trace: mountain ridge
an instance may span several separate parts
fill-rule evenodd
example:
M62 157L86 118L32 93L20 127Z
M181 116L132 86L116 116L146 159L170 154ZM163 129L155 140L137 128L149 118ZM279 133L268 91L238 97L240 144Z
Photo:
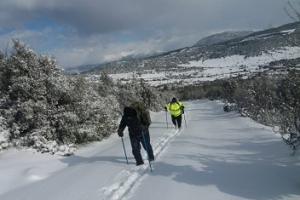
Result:
M192 46L206 45L210 45L226 41L242 37L246 36L254 32L255 31L225 31L220 33L219 33L208 36L201 39L194 45Z
M300 41L300 36L299 32L300 22L295 22L278 27L254 32L250 34L221 42L217 42L210 45L203 45L181 48L154 56L150 57L109 63L83 73L93 75L95 80L103 72L107 73L114 79L126 82L131 80L133 76L143 79L150 84L158 86L168 84L178 83L183 84L197 84L204 81L234 77L249 77L253 74L258 73L266 73L275 69L279 70L284 63L293 63L293 66L298 67L299 63ZM154 75L155 78L149 78L149 74Z

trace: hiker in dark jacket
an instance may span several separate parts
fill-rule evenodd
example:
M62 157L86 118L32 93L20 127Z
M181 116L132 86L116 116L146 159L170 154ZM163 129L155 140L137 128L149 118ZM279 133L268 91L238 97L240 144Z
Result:
M171 115L171 118L172 122L175 126L175 129L177 126L180 130L182 122L182 115L184 112L184 107L183 103L177 100L178 99L174 97L173 99L172 97L172 101L166 104L165 109L166 112L169 111Z
M132 153L136 161L136 166L144 164L144 162L141 153L141 143L145 150L148 150L148 154L149 158L150 161L154 161L153 149L150 143L150 137L148 129L149 125L149 123L146 118L142 116L143 115L138 116L136 110L130 107L125 107L124 109L124 113L121 120L119 125L118 132L119 137L123 137L124 136L123 132L127 125L128 128L131 145L132 149ZM144 132L145 142L144 140L142 132L143 134ZM146 140L146 145L145 143Z

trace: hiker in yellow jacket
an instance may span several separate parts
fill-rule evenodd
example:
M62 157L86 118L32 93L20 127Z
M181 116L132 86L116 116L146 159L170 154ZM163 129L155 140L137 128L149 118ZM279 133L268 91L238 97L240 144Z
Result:
M169 112L171 115L172 122L175 126L176 129L176 127L181 128L182 120L182 115L184 112L184 107L183 103L179 101L174 97L173 99L172 97L172 101L165 105L165 111L169 111Z

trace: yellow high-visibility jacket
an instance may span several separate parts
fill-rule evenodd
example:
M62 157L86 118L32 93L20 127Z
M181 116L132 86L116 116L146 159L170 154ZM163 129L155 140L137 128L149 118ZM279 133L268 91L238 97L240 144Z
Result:
M183 103L179 101L175 102L171 102L167 104L166 105L167 110L171 113L170 114L174 116L175 117L180 116L178 115L182 114L182 110L184 107Z

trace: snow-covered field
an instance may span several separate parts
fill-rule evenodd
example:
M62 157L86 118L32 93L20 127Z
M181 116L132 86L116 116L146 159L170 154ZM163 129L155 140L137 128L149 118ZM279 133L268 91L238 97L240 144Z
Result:
M124 138L126 151L129 161L129 166L126 162L121 140L116 133L104 141L90 144L78 150L74 156L65 157L36 154L24 151L10 150L0 155L0 200L7 200L101 200L114 200L118 199L127 200L180 200L184 199L227 200L272 200L276 199L293 200L300 200L299 184L300 180L300 162L298 153L294 156L290 156L291 151L278 135L274 134L271 128L257 123L248 118L244 118L233 112L229 113L223 112L221 103L204 100L185 102L186 111L183 122L184 126L181 130L175 130L171 124L169 115L164 112L151 113L153 123L150 128L151 141L156 159L151 165L153 170L152 173L147 160L143 166L135 167L127 133ZM143 150L145 160L147 156Z
M251 57L247 57L239 55L235 55L222 58L214 59L201 60L197 61L192 61L188 64L179 65L179 67L184 67L185 70L179 72L175 71L171 73L169 72L162 72L158 73L154 71L154 70L150 72L148 71L140 74L136 74L136 72L120 73L116 74L110 74L111 77L116 80L130 80L134 75L138 78L142 78L151 85L155 86L170 83L176 82L180 82L187 85L193 83L203 81L212 81L216 79L220 79L232 77L235 77L239 75L247 77L251 74L259 72L262 72L266 69L262 69L259 67L267 65L271 62L283 59L292 59L300 57L300 47L286 47L286 48L277 50L263 53L261 56ZM94 75L94 79L97 79L97 75Z

